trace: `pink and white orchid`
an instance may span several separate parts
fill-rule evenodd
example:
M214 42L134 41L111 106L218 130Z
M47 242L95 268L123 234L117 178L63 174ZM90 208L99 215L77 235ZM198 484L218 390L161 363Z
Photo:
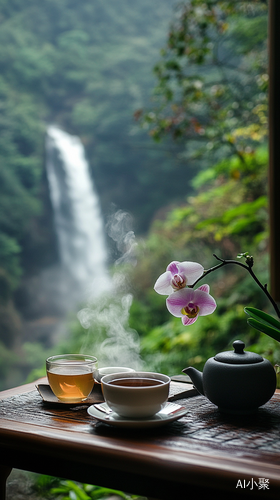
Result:
M194 284L196 280L202 276L204 271L203 266L198 263L185 261L185 262L172 261L167 267L166 272L161 275L157 280L155 284L154 289L158 294L164 295L168 295L175 291L178 291L185 288L187 286Z
M168 309L170 313L176 317L181 317L183 325L191 325L197 320L198 316L204 316L213 313L216 308L216 303L213 297L209 293L210 287L206 283L195 290L191 288L186 288L179 290L175 293L172 293L166 300L167 309Z

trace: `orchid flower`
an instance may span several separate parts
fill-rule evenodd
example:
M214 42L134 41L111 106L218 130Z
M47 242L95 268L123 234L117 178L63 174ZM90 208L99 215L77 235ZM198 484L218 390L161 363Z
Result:
M166 300L167 310L176 317L181 317L183 325L191 325L197 320L198 316L204 316L212 313L216 308L216 303L213 297L209 293L210 287L206 284L201 286L195 290L193 288L200 280L210 273L227 265L237 265L247 270L251 276L267 297L273 306L278 319L264 312L252 307L245 307L245 312L249 315L248 324L251 326L280 342L280 309L275 301L268 291L267 284L263 285L259 280L253 271L254 259L247 251L238 255L238 259L245 258L246 264L235 260L228 260L222 259L213 254L215 258L219 261L219 264L205 271L203 267L199 264L194 262L183 262L173 261L167 267L166 272L161 275L156 282L154 288L156 292L162 295L170 295Z
M186 287L195 283L195 281L203 275L204 270L203 266L198 263L185 261L185 262L172 261L167 267L166 272L161 275L157 280L155 284L154 289L158 294L163 295L170 295L172 292L180 290Z
M167 309L168 309L170 313L176 317L181 317L183 325L191 325L197 320L198 316L204 316L213 313L216 308L216 303L213 297L209 293L210 287L206 283L195 290L191 288L186 288L179 290L175 293L172 293L166 300Z

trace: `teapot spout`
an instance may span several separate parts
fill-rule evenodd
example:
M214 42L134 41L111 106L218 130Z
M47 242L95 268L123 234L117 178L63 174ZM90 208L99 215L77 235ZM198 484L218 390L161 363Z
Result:
M198 391L200 394L205 395L204 393L203 384L203 376L201 372L196 369L192 367L188 367L184 369L183 368L182 372L186 373L191 379L195 387Z

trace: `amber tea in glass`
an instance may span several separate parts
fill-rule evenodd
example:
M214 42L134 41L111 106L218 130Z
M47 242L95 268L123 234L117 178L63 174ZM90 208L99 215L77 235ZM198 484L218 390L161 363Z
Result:
M50 386L53 392L61 402L74 403L80 402L86 400L93 388L94 384L94 377L97 366L97 359L92 356L77 354L69 354L65 355L59 355L48 358L46 362L47 375Z

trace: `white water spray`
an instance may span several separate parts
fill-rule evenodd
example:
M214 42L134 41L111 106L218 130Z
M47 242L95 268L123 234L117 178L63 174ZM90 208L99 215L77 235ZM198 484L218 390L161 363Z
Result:
M83 295L87 294L90 288L91 293L100 293L108 287L107 258L103 225L99 203L90 174L88 163L85 157L84 148L79 138L68 134L55 126L50 126L47 131L47 139L46 143L47 157L46 165L51 199L53 207L61 264L67 283L69 297L73 291L77 301L81 300Z
M82 302L87 302L87 306L78 312L78 318L81 324L87 331L81 350L85 352L93 352L99 360L99 365L124 365L138 369L142 366L139 337L137 332L129 327L129 312L133 297L128 290L127 276L121 264L137 265L135 252L137 245L132 227L132 218L128 213L118 210L109 217L106 226L107 233L113 240L119 255L112 270L114 275L109 279L107 271L107 255L101 215L98 201L90 175L82 144L79 138L71 136L56 127L48 128L47 141L47 172L49 183L51 200L53 205L61 262L64 272L64 288L67 301L71 298L72 290L77 291L76 297ZM57 276L57 284L61 280Z

